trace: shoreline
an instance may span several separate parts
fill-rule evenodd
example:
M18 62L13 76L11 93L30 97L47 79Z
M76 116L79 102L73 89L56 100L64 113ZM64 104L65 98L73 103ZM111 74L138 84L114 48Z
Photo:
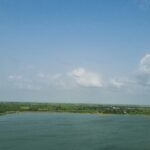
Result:
M141 113L137 114L139 113L135 114L117 114L113 113L115 114L111 113L88 113L74 112L68 112L54 111L10 111L12 112L8 112L0 113L0 117L1 116L12 114L16 114L29 113L36 113L34 114L39 113L48 113L53 114L51 113L64 114L74 114L89 115L104 116L108 116L112 115L116 116L120 115L118 116L150 116L149 114L139 114Z

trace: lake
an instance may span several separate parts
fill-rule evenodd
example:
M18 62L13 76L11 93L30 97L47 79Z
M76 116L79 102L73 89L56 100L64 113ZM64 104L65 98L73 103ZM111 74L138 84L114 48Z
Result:
M0 116L0 150L150 150L150 117L146 116L139 116L117 115L96 115L84 114L62 113L15 113L17 114L12 114Z

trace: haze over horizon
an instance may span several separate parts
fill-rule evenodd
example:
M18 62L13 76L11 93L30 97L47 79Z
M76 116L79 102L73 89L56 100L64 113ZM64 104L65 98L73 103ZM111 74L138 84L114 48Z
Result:
M55 102L78 103L94 103L117 104L135 104L150 105L150 0L87 0L24 0L15 0L11 1L7 0L1 0L0 3L0 101L19 101L24 102L28 101L35 102Z

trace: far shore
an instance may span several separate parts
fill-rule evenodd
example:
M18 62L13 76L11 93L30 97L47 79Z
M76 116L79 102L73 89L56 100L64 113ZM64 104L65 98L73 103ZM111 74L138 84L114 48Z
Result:
M75 104L57 103L30 103L12 102L0 102L0 115L2 115L21 112L41 112L60 113L73 113L88 114L107 115L150 115L150 107L148 106L142 106L124 105L113 105L95 104Z

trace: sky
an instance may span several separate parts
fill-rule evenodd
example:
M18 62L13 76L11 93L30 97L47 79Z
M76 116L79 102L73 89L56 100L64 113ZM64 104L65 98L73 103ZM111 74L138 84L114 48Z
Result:
M0 101L41 102L87 103L110 104L127 104L150 105L150 0L62 0L0 0Z

